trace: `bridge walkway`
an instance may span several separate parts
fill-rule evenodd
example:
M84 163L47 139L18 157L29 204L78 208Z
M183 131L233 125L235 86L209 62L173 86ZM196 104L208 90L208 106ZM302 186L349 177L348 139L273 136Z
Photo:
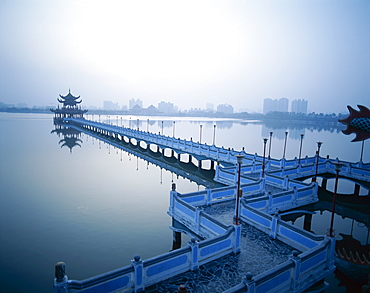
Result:
M294 248L276 239L273 239L268 235L242 221L240 253L227 255L200 267L195 271L190 271L173 277L146 288L145 292L153 293L158 292L177 292L177 288L181 285L185 285L188 292L206 293L207 292L223 292L241 283L249 271L254 276L267 271L288 260L292 253ZM216 219L227 225L232 225L235 202L231 201L205 207L204 211Z

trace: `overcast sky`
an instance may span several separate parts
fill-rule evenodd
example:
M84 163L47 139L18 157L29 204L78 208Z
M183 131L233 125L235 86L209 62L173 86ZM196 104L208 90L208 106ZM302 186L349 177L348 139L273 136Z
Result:
M226 103L233 105L236 110L261 111L264 98L308 99L308 110L318 112L346 112L346 105L370 105L370 0L282 0L268 1L258 0L192 1L160 0L136 1L110 0L0 0L0 102L15 104L23 102L29 106L57 104L56 98L60 94L67 95L69 87L74 95L81 95L84 105L103 106L103 101L107 99L125 106L131 98L140 98L145 106L156 105L162 100L172 102L184 110L192 107L205 108L207 103L219 104Z

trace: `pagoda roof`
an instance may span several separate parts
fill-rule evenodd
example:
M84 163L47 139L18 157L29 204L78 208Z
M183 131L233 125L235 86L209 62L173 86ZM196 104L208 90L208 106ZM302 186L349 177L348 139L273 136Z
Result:
M76 100L80 98L80 96L76 96L78 97L72 95L69 88L69 93L65 96L61 96L63 95L59 94L60 98L56 99L61 103L62 103L66 106L74 106L82 102L82 101L83 100L79 101Z

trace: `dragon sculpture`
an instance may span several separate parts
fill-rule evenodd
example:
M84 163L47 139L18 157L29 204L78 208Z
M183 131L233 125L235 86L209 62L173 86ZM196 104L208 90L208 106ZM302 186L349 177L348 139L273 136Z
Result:
M356 135L352 142L359 141L363 141L370 138L370 110L366 107L358 104L359 111L355 110L351 106L347 106L349 112L349 116L344 119L340 119L339 121L347 126L346 130L342 130L343 133L347 135L355 133Z

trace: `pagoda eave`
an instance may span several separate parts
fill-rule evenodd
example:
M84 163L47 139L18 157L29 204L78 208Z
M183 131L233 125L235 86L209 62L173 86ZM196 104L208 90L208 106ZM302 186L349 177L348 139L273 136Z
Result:
M57 114L83 114L89 111L87 109L81 110L83 109L66 109L60 108L58 109L49 109L53 112Z

